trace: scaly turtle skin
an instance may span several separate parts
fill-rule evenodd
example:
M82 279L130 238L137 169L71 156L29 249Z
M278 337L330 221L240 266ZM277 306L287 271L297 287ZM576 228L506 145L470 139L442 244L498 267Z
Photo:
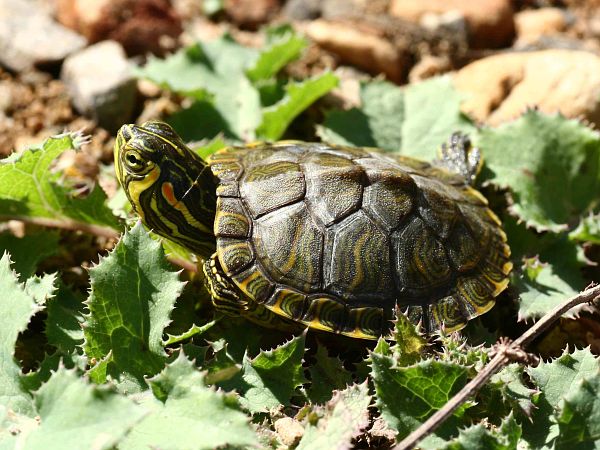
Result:
M383 154L378 150L291 141L226 148L209 157L207 164L187 147L167 124L149 121L142 126L124 125L119 132L115 147L116 173L134 209L150 229L188 248L207 260L204 267L215 306L226 313L242 314L259 323L279 327L295 323L357 338L374 339L386 332L398 306L428 331L460 329L471 319L492 308L496 296L506 288L511 267L505 233L483 197L466 183L479 160L466 139L454 134L449 145L442 147L442 164L432 165L410 158Z

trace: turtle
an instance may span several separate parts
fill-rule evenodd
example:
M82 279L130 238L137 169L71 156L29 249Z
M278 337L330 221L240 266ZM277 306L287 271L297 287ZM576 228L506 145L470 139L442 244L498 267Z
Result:
M440 156L431 163L373 148L344 146L319 142L283 141L224 147L204 160L184 143L171 126L161 121L149 121L140 125L124 124L117 133L114 153L116 174L132 206L147 228L195 253L203 269L214 308L223 314L244 316L254 322L274 328L293 326L324 331L371 341L387 334L396 315L403 314L427 333L458 330L493 306L496 298L506 287L512 266L505 231L483 195L471 185L481 164L480 153L467 136L456 132L440 148Z

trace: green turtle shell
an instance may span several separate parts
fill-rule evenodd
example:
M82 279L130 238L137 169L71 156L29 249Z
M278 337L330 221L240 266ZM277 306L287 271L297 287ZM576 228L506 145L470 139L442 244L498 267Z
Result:
M505 289L512 266L509 260L510 251L500 223L480 193L464 183L463 179L442 169L411 158L386 155L373 149L343 147L321 144L284 141L278 143L226 148L208 158L212 171L220 180L214 229L217 240L217 253L224 272L247 296L277 314L316 329L331 331L354 337L372 339L386 332L397 307L430 332L438 329L455 330L492 307L496 296Z

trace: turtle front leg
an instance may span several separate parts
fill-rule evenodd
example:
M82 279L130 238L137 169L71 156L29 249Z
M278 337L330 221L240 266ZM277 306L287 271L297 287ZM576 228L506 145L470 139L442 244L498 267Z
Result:
M217 253L215 253L203 264L203 269L208 288L214 307L219 311L227 315L234 316L238 316L247 312L249 303L246 299L242 298L234 284L229 280L223 271L218 260Z
M244 318L264 327L277 329L283 331L296 332L303 328L296 323L279 316L274 313L261 304L247 298L228 278L222 269L216 252L203 264L203 270L213 304L216 310L224 314L231 316L243 316Z

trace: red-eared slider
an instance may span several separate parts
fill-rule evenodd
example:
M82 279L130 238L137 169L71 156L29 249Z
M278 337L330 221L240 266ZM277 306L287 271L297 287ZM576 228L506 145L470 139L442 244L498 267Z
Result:
M178 243L205 259L204 269L215 308L226 313L247 315L250 320L273 326L295 322L314 329L325 330L357 338L373 339L386 332L397 308L431 332L443 328L454 331L493 306L495 297L506 288L511 266L506 238L500 223L480 193L469 186L479 163L478 153L464 136L455 133L442 149L442 159L433 165L410 158L383 153L373 149L288 141L225 148L204 161L184 144L171 127L161 122L147 122L141 126L124 125L118 133L115 148L116 173L134 209L148 228Z

